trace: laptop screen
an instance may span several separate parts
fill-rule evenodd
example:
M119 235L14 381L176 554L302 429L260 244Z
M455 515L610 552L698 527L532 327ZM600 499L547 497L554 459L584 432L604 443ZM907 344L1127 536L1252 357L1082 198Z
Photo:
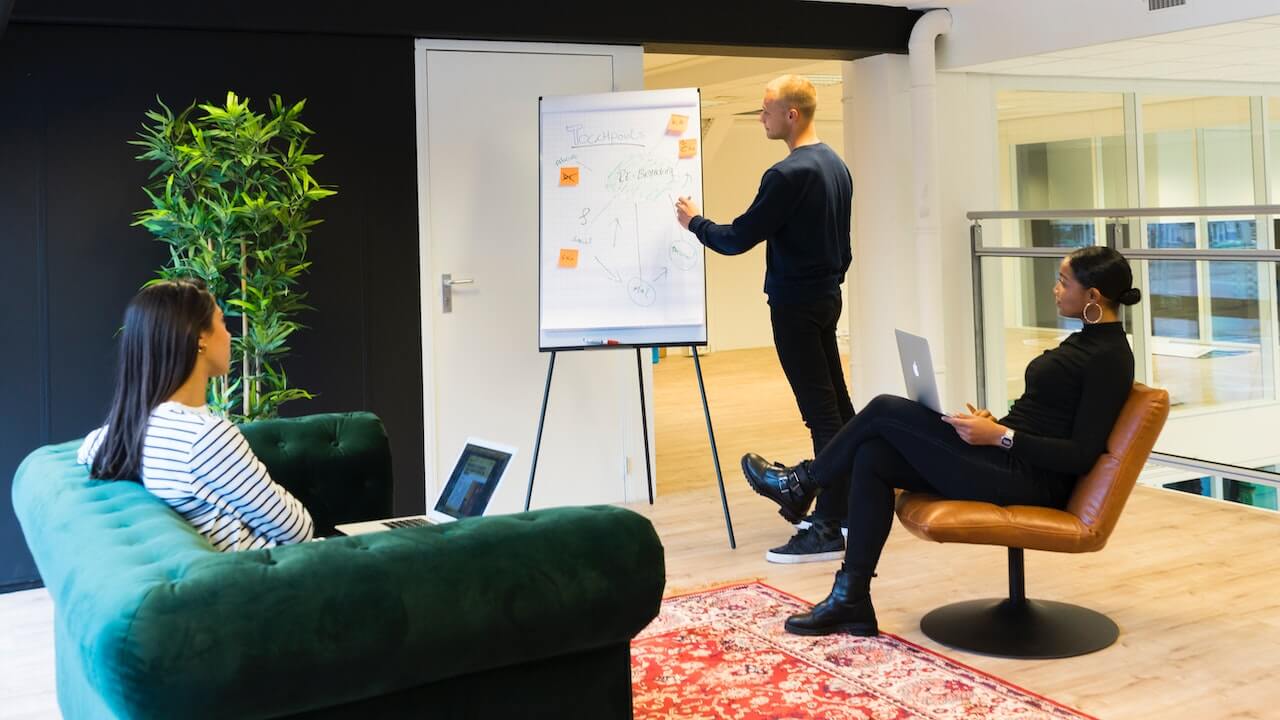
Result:
M435 506L436 511L455 518L476 517L483 515L499 479L502 475L512 455L503 451L468 443L459 458Z

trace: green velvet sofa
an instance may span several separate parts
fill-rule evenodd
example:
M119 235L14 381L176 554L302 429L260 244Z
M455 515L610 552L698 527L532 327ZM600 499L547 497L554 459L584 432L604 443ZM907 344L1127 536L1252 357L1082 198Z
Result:
M218 553L182 519L135 482L93 482L75 460L78 441L36 449L19 467L13 487L14 509L54 604L58 702L66 718L201 718L631 718L629 642L658 612L665 576L662 547L649 521L633 512L609 506L552 509L238 553ZM390 454L382 424L373 414L359 413L262 422L244 426L244 434L275 477L310 508L320 533L341 522L387 516L391 508Z

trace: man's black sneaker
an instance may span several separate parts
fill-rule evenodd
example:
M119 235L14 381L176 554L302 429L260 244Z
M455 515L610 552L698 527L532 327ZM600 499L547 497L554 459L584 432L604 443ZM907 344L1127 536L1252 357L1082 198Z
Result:
M825 535L821 532L810 527L798 531L785 545L769 550L766 554L766 560L773 563L791 564L843 559L845 552L845 542L843 537L832 534Z
M804 530L811 527L814 516L813 512L803 518L798 522L794 523L793 526L798 530ZM841 518L841 533L846 539L848 535L847 518Z

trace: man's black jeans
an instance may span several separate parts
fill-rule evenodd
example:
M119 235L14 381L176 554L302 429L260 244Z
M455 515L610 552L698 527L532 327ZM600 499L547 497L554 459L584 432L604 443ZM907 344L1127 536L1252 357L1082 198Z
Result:
M794 394L801 415L810 432L815 457L854 415L854 410L844 378L843 367L836 338L836 329L843 307L842 297L838 294L810 303L769 305L774 342L781 366ZM839 520L846 516L846 478L827 487L817 500L815 514L822 519Z

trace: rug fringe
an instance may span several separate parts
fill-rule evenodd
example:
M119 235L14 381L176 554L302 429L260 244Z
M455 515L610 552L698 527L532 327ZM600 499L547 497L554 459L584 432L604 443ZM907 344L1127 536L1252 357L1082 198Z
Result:
M726 581L715 581L691 586L669 587L664 590L663 600L667 600L676 597L753 583L763 583L764 576L750 576Z

